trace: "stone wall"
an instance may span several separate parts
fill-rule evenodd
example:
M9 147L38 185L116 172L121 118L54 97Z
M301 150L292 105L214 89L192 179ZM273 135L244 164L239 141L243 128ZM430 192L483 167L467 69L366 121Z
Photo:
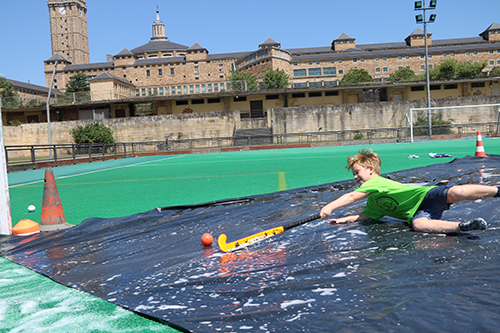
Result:
M150 116L126 118L106 119L101 122L111 128L116 142L162 141L168 137L172 140L217 137L228 137L233 136L235 130L268 127L272 127L273 133L278 134L359 129L397 127L406 126L406 113L411 108L426 107L425 101L413 101L409 102L382 102L336 105L312 106L268 109L268 118L260 119L240 119L240 111L226 111L199 113ZM48 143L47 123L33 123L16 126L4 126L4 139L5 145L35 145ZM485 112L479 112L475 109L461 109L452 113L443 112L443 119L454 118L453 123L490 122L496 122L498 118L498 111L491 107ZM64 122L51 122L52 144L73 143L70 130L79 125L84 125L87 121L68 121ZM500 103L500 96L457 98L434 100L432 106L447 106L493 104Z

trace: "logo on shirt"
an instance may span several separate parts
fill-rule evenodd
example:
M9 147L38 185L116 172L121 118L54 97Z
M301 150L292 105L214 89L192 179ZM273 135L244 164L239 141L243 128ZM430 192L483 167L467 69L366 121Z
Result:
M382 209L388 211L393 211L397 208L398 204L398 202L392 198L387 196L383 196L376 199L376 201L377 205Z

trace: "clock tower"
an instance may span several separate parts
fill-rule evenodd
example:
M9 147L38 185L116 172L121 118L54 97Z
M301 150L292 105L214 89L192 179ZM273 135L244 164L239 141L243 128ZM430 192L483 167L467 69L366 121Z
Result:
M52 55L58 53L73 64L82 64L89 63L89 49L87 23L87 8L85 0L48 0L47 3L49 10L51 38L52 51Z

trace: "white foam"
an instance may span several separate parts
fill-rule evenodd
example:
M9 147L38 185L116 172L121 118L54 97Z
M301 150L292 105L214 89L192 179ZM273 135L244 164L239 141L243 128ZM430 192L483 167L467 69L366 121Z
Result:
M368 234L359 230L349 230L346 232L353 234L363 235L367 235Z
M160 306L157 308L161 310L174 309L186 309L187 307L188 306L178 305L168 305L164 304Z
M318 288L311 291L313 292L320 293L321 296L328 296L333 295L336 290L337 292L337 288Z
M285 301L281 303L281 308L283 309L289 306L302 304L306 304L311 303L317 300L315 299L309 299L307 300L297 300Z

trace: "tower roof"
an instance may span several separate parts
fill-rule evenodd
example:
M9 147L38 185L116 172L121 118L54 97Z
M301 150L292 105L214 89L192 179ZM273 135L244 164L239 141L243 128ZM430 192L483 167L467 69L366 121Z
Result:
M353 40L355 39L351 37L343 32L344 33L341 33L337 39L334 39L338 41L339 40Z
M135 54L140 53L151 52L174 51L184 51L188 49L187 46L171 42L168 40L153 40L148 43L138 47L131 50L131 52Z

